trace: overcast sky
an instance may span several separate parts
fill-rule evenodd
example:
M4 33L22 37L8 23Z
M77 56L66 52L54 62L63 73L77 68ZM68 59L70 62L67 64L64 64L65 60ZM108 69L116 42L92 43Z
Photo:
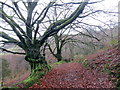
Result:
M119 1L120 1L120 0L105 0L101 3L103 4L98 6L98 7L102 7L103 9L103 7L108 8L108 7L112 9L113 7L111 6L117 6ZM64 2L77 1L81 1L79 0L61 0ZM54 0L39 0L43 2L49 2ZM14 1L28 1L26 0L11 0ZM102 1L100 0L90 0L91 2L98 1ZM6 1L12 1L10 0L0 0L1 1L5 2ZM33 1L34 0L32 0L32 1Z
M111 10L113 12L117 12L118 10L118 4L119 0L104 0L103 2L96 4L95 8L98 9L107 10ZM64 2L77 1L81 1L79 0L61 0ZM47 3L51 1L52 0L39 0L42 2L46 2ZM99 19L103 20L102 21L106 20L105 17L99 16ZM97 1L101 1L99 0L89 0L92 2ZM5 2L6 1L12 1L10 0L0 0L1 1ZM86 22L92 23L92 22L97 22L95 21L90 22L92 21L90 20ZM115 18L116 20L117 22L117 17ZM18 1L20 0L16 0L14 1ZM24 0L22 1L26 1L28 0ZM4 24L2 23L0 22L0 24ZM1 37L0 39L1 41ZM96 24L97 24L98 23L96 23Z

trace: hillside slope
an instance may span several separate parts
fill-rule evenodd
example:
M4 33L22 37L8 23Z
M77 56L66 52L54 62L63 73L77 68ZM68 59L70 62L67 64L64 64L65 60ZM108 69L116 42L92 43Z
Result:
M119 80L119 76L117 76L120 72L120 55L119 51L115 48L111 48L105 51L101 51L94 54L90 55L85 59L87 63L88 68L84 68L80 63L69 63L61 64L52 69L52 71L50 72L41 79L40 80L41 85L35 84L29 88L114 88L116 83L112 82L111 79L112 77L116 82L116 80L118 81ZM113 76L111 76L107 74L111 74Z
M120 87L120 51L116 48L110 48L107 50L98 52L94 54L90 55L86 58L86 62L88 63L88 66L94 70L96 70L104 72L109 74L114 77L110 78L117 84L117 87Z

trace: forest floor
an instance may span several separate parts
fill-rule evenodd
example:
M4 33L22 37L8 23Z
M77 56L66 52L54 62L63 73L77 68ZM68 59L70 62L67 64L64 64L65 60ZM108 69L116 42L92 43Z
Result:
M113 83L111 82L109 78L110 78L109 75L102 73L96 70L91 70L88 68L83 68L83 66L79 63L64 63L66 64L61 64L57 66L50 72L41 79L40 78L41 85L34 84L32 87L29 88L111 88L115 87Z
M84 61L88 63L82 63L72 62L56 65L53 67L51 71L47 73L44 77L40 79L40 85L39 85L35 83L33 86L29 87L30 88L114 88L116 87L115 83L117 80L118 82L118 78L116 78L116 75L119 75L120 71L120 52L115 48L111 48L109 49L104 51L100 51L94 54L87 56L85 60ZM112 73L115 75L110 75L108 74ZM114 82L112 81L116 81Z
M40 85L36 84L36 83L32 86L29 88L114 88L116 87L116 83L120 78L120 53L117 48L110 48L110 49L103 51L98 52L87 57L86 56L85 62L88 62L83 64L82 63L78 63L74 62L61 64L56 66L46 75L42 78L40 80ZM85 66L86 64L86 68Z

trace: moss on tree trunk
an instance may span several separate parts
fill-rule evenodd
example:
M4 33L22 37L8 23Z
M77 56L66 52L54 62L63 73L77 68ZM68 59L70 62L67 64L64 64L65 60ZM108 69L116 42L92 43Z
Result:
M50 69L50 66L46 64L34 63L29 64L31 65L31 73L29 77L25 80L23 82L25 85L25 87L29 87L33 85L35 83L40 83L39 79L43 77Z
M46 73L47 75L47 73L51 68L47 63L45 60L41 62L29 62L31 69L31 74L28 76L29 77L24 80L20 82L15 85L16 87L16 85L22 88L27 88L31 86L35 83L40 84L40 78L42 78ZM33 59L32 58L32 60L33 60Z

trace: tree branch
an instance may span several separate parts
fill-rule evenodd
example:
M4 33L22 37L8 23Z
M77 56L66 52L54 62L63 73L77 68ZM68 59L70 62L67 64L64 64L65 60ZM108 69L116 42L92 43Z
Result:
M4 32L0 32L0 37L1 37L8 40L8 41L19 42L17 40L11 37L5 33Z
M61 29L73 22L83 11L85 7L88 3L89 0L84 0L84 2L80 3L82 4L78 6L78 7L69 17L62 20L59 20L54 23L51 25L50 26L46 32L44 34L41 40L40 39L41 46L47 38L52 34L52 35L56 33Z
M32 41L32 27L31 23L32 19L32 15L33 11L37 4L37 2L28 2L28 6L27 11L28 12L27 14L26 27L27 35ZM29 40L28 39L28 41L29 41Z
M82 4L82 2L69 2L69 3L57 4L53 5L56 6L61 6L71 4ZM101 0L99 1L87 3L89 4L93 4L98 3L103 1L105 0Z
M96 11L89 13L88 14L83 16L79 16L79 18L83 18L88 16L94 13L101 12L103 12L103 10L96 10Z
M0 27L1 28L8 31L13 31L13 30L5 28L1 26Z
M20 28L19 27L19 25L14 22L12 18L5 13L2 9L3 8L0 8L0 12L2 16L3 21L4 20L10 25L14 32L19 38L21 42L25 45L26 45L25 41L21 34L20 33L16 28L17 26L21 32L24 34L25 32ZM15 28L15 26L16 26L16 27Z
M20 54L25 55L25 53L16 52L10 51L4 48L2 48L0 47L1 50L4 51L15 54Z
M17 12L14 7L11 6L7 4L0 1L1 4L4 5L5 5L12 9L19 18L20 19L23 21L24 21Z
M46 8L45 7L43 11L45 11L43 17L39 20L38 20L41 16L43 12L40 14L37 20L37 25L34 36L34 42L36 40L37 32L38 34L39 25L43 20L45 17L49 9L54 3L55 2L50 2ZM35 20L35 22L36 22L36 21Z
M55 55L52 49L48 43L47 44L47 45L52 55Z
M16 12L17 10L21 18L25 23L26 21L24 17L19 9L18 4L17 6L17 2L13 2L14 5L16 9Z

